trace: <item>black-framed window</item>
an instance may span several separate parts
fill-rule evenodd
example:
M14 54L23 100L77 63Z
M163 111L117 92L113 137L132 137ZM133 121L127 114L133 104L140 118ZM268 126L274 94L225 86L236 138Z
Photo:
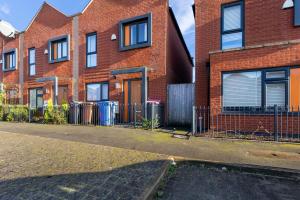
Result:
M29 102L30 108L36 109L39 108L43 108L44 101L43 100L43 89L41 88L32 88L34 89L29 89Z
M49 45L48 43L49 49L49 63L61 62L64 61L69 60L70 57L69 52L69 36L63 36L61 37L60 37L49 40Z
M88 68L92 67L96 67L97 65L97 33L89 33L91 34L87 34L86 39L86 65Z
M288 71L285 69L279 69L281 70L276 70L270 71L268 70L264 71L264 88L263 86L264 94L264 106L269 107L276 105L280 107L284 107L288 106Z
M29 72L29 76L33 76L36 75L36 52L35 48L30 48L28 51L28 56Z
M240 2L236 2L228 4L223 4L221 10L222 10L221 25L221 49L223 50L235 48L240 48L244 46L244 10L243 1L238 1Z
M241 108L256 108L258 109L272 107L276 105L282 108L287 107L292 105L291 100L289 103L289 98L293 98L292 96L300 98L300 93L293 93L288 89L294 85L299 85L300 77L299 68L286 68L270 69L230 72L224 72L222 75L222 103L224 110L228 111L237 110ZM290 71L295 70L293 69L297 69L296 79L298 82L289 85L289 77ZM300 102L295 103L300 105Z
M121 21L119 25L120 33L120 50L126 50L145 47L151 46L152 42L152 14L150 13L148 14Z
M17 52L15 49L13 50L8 51L3 54L3 71L7 71L14 70L16 69L17 63L16 56Z
M109 84L107 82L103 82L101 83L90 83L86 85L86 97L87 101L91 102L104 101L110 100L109 99Z

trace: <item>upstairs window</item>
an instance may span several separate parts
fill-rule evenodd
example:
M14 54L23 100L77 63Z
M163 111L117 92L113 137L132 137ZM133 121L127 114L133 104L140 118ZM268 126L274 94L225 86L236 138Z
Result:
M64 36L59 38L50 40L49 43L49 62L52 63L64 61L69 60L69 38L68 36Z
M35 48L30 48L28 52L29 52L28 59L29 57L29 75L32 76L36 75L36 66L35 61L36 63L35 58L36 58L35 53L35 51L36 53Z
M16 50L11 50L13 51L9 51L5 53L4 52L3 59L3 71L8 71L16 69Z
M244 34L243 25L244 23L243 4L242 2L238 2L236 3L226 4L222 6L222 17L221 21L222 27L221 46L222 50L224 50L234 48L239 48L244 46Z
M151 40L151 29L152 19L151 14L147 14L147 15L137 17L120 22L120 50L127 50L136 48L140 48L144 47L151 46L152 41Z
M88 68L92 67L96 67L97 65L97 34L95 33L91 33L86 36L86 45L87 43L86 50L87 53L86 58L86 65Z

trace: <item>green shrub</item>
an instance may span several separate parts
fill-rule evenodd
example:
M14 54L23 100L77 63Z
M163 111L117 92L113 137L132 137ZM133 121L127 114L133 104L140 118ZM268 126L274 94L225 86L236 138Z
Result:
M147 130L152 129L152 126L154 130L155 129L159 128L159 123L158 119L149 120L145 119L143 119L142 122L142 128L146 129ZM153 123L153 127L152 125Z
M48 105L45 109L44 116L44 123L55 124L66 124L67 122L66 113L68 109L68 105L67 104L63 105L61 109L57 108L59 107L54 107L52 102L51 99L48 103Z
M12 121L19 122L24 122L28 121L28 108L25 106L18 106L8 105L6 106L2 106L0 114L0 119L2 119L3 121L14 122Z

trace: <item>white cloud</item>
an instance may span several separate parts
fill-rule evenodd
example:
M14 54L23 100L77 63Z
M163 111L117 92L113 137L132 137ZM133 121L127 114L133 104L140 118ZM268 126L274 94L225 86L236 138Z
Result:
M5 3L0 3L0 12L5 14L8 15L10 14L10 8L8 4L4 2Z
M194 0L170 0L170 5L173 9L175 13L178 23L183 34L184 35L191 31L191 29L194 29L195 21L194 22L194 17L192 9L192 5L194 4Z

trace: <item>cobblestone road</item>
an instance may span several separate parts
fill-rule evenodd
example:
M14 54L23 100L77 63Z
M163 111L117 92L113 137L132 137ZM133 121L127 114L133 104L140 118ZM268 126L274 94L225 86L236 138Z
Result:
M51 199L106 199L110 200L119 199L139 199L143 193L153 182L160 173L165 162L166 156L155 154L89 144L52 139L1 132L0 133L0 200L30 199L46 200Z

